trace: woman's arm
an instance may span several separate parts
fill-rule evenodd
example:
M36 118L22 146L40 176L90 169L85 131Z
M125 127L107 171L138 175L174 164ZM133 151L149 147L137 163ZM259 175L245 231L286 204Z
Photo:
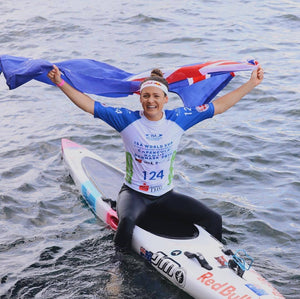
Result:
M233 106L241 99L253 89L262 82L264 76L263 73L263 69L259 66L257 69L252 72L251 77L248 82L247 82L235 90L221 97L214 101L213 100L213 104L215 109L214 115L220 114L224 112Z
M60 86L59 86L62 82L62 80L60 72L57 66L53 64L53 68L48 74L48 78L62 90L69 98L73 103L83 110L89 113L94 114L94 100L92 99L88 96L81 92L77 90L67 83L66 82Z

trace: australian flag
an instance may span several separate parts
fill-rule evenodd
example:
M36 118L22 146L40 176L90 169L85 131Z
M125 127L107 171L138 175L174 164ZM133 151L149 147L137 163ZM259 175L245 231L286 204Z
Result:
M52 68L55 63L62 73L62 78L71 85L82 92L92 94L108 97L125 97L139 92L140 82L149 76L151 71L148 71L136 74L125 71L106 63L88 59L76 59L53 63L40 59L35 59L5 55L0 56L0 75L3 71L7 84L10 89L14 89L33 79L52 85L53 84L46 75ZM251 71L255 69L258 63L254 60L250 60L243 62L238 62L226 60L218 60L165 69L162 69L165 79L169 82L169 91L178 94L185 106L189 107L201 105L208 103L227 85L234 76L234 72L241 71Z

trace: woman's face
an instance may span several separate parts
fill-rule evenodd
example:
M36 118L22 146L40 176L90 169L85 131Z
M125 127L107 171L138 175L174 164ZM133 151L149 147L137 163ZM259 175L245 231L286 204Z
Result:
M142 105L144 112L144 114L149 120L156 121L161 119L163 115L162 111L164 106L168 101L168 96L166 96L164 92L159 88L153 86L149 86L142 89L140 97L140 101Z

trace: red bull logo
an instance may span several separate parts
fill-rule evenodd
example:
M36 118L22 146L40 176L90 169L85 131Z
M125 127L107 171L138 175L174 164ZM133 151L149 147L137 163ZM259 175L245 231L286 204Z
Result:
M237 288L227 282L223 283L218 282L212 277L214 277L213 273L209 272L206 273L198 277L197 280L198 280L202 283L208 287L209 287L214 291L218 293L228 299L251 299L252 297L246 294L242 295L240 295L236 292Z

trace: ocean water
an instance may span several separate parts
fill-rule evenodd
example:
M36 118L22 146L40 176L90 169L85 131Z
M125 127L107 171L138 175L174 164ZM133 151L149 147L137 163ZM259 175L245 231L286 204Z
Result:
M287 298L300 299L300 159L299 48L300 5L297 0L235 1L206 0L178 1L124 1L83 1L73 0L44 2L36 1L0 1L0 54L39 58L54 62L76 58L88 58L106 62L133 73L157 67L168 67L220 59L243 60L250 57L257 59L265 69L265 81L226 113L195 126L183 136L177 157L175 182L178 190L195 196L224 216L224 242L233 247L245 248L255 259L254 267ZM126 256L121 260L114 255L113 232L94 216L80 196L61 159L60 138L68 138L85 146L119 167L124 168L124 155L120 137L110 127L79 110L57 89L38 82L30 82L10 92L2 75L0 85L0 297L6 298L191 298L171 285L134 254ZM110 105L139 109L138 97L115 99L93 97ZM245 72L237 75L223 92L234 89L247 80L251 74ZM174 94L168 103L169 108L180 106L181 102Z

